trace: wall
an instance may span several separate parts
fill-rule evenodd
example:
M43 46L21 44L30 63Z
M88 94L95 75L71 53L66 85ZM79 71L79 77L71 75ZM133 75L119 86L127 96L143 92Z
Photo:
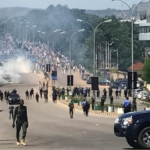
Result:
M126 72L122 72L118 71L117 73L111 73L110 75L112 79L113 77L113 80L116 80L118 78L126 79L127 77L127 73Z

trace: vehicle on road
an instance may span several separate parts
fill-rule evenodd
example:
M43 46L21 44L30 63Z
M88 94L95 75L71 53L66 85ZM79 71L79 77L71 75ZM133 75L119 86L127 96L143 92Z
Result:
M81 78L82 80L86 80L91 76L88 74L83 74Z
M127 113L122 115L118 118L116 120L114 126L114 134L119 137L125 137L128 144L132 147L138 149L147 148L145 149L150 149L150 115L150 111L146 110L145 111L141 111L137 112Z
M90 76L86 81L87 84L92 84L92 78Z
M100 85L108 85L112 82L107 79L101 79L99 82Z
M11 93L8 98L8 101L9 105L19 104L20 98L20 96L19 95L15 93Z

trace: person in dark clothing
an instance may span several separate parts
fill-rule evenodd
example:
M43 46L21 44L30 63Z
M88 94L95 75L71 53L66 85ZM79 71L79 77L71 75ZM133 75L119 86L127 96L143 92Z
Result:
M132 112L137 111L137 106L136 97L134 97L132 103Z
M112 88L109 88L109 99L112 95L112 91L113 92Z
M28 99L29 101L29 94L28 89L25 93L26 97L26 101Z
M55 90L52 95L53 97L53 102L56 103L57 98L57 94Z
M13 120L13 114L14 106L10 106L9 109L9 119L11 119L11 116Z
M3 100L3 92L1 90L0 98L2 102Z
M73 114L74 106L73 102L71 101L68 106L69 106L69 110L70 118L72 119L73 118Z
M105 98L104 94L101 98L101 103L100 101L101 107L102 113L104 110L104 105L106 96Z
M4 92L5 100L7 100L7 91Z
M94 110L95 100L92 96L92 110Z
M89 105L88 101L86 101L85 108L85 113L87 117L89 112L90 107L90 103Z
M97 92L97 96L99 99L100 94L100 90L98 88Z
M17 106L15 109L13 118L13 122L12 126L14 129L15 125L15 120L16 122L16 133L17 143L18 147L20 145L26 146L25 140L28 126L28 121L27 112L27 108L28 107L24 106L24 100L21 99L20 102L20 106ZM21 128L22 128L23 133L22 136L22 140L20 143L20 139L19 136Z
M49 102L48 101L48 94L45 90L44 95L45 103Z
M119 97L119 94L118 96L119 92L117 88L115 93L116 95L116 99L120 98Z
M36 101L39 102L39 95L40 94L36 93Z
M7 105L8 103L8 98L10 94L8 90L6 100Z
M90 97L90 91L91 91L89 87L88 92L88 97Z
M124 91L124 97L127 97L127 92L128 92L126 88Z
M43 91L41 87L40 92L40 96L42 99L42 95Z
M110 98L110 104L113 104L113 101L114 99L112 95Z
M31 100L33 96L34 98L34 92L33 87L30 91L30 96Z
M107 98L107 92L105 88L104 89L103 91L105 98Z
M131 111L131 103L128 98L128 96L124 102L123 101L124 113L132 112Z
M3 93L0 89L0 100L3 101Z

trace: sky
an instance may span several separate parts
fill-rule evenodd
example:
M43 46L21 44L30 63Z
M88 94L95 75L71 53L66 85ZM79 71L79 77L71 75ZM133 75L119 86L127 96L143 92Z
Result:
M127 9L127 6L122 3L117 1L113 2L112 0L0 0L0 7L21 7L38 8L46 8L50 5L52 4L55 5L59 4L64 5L68 5L70 9L71 8L88 9L96 10L100 10L109 8L122 9ZM127 2L131 7L133 3L135 4L139 2L141 0L125 0L123 1Z

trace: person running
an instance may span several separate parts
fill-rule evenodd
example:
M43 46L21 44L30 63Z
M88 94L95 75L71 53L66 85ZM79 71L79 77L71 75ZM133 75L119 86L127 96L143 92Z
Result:
M69 106L69 111L70 117L72 120L73 116L74 105L72 101L72 99L71 101L68 106Z
M20 101L20 105L16 107L14 112L13 121L12 127L14 128L15 126L15 120L16 122L16 133L17 143L18 147L20 145L26 146L25 140L28 126L28 119L27 112L27 108L28 107L24 106L24 100L21 99ZM22 139L20 143L20 139L19 136L20 132L21 128L22 128L23 133L22 135Z

